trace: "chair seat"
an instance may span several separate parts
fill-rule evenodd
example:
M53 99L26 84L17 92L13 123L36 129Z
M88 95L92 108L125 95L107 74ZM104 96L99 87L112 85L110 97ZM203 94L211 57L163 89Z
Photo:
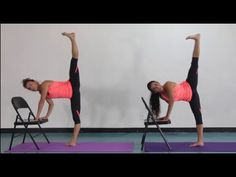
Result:
M29 119L23 119L23 122L18 119L16 123L15 121L15 125L25 125L23 124L32 125L37 125L38 123L41 124L48 122L48 119L41 119L38 121L37 121L33 119L27 120Z
M149 121L148 123L148 119L145 119L144 122L145 126L146 124L149 125L155 125L155 122L158 124L171 124L171 121L169 120L163 120L153 119L156 121L154 122L150 117Z

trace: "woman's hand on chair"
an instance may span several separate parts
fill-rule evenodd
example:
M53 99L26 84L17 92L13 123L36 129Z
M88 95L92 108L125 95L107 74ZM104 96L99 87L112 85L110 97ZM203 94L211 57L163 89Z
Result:
M171 120L170 119L170 118L166 116L165 116L158 118L158 120L163 121Z
M46 116L42 117L40 117L39 120L48 120L48 117Z

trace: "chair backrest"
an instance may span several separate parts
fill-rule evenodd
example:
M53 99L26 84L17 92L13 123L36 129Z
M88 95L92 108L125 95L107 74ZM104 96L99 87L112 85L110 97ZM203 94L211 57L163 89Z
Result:
M16 111L17 110L20 108L29 108L30 109L28 104L27 103L24 98L20 97L13 97L11 100L12 104Z
M141 97L142 100L145 106L149 113L149 114L153 115L153 113L148 106L143 97Z
M149 115L148 113L148 117L147 121L150 117L151 115L153 122L154 120L154 116L155 118L154 114L148 106L143 97L141 97L142 100L145 106L148 111ZM155 122L157 122L159 124L169 124L172 122L169 120L155 120Z

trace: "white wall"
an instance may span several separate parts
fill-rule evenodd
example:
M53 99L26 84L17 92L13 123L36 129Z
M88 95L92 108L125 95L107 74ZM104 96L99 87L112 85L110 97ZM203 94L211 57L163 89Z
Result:
M21 82L23 78L30 77L40 81L49 79L63 81L68 79L69 64L71 56L70 41L64 37L60 33L64 31L76 31L80 50L80 56L79 61L81 80L82 108L81 117L82 127L106 127L110 128L123 127L143 127L143 121L147 113L139 97L144 96L148 102L149 94L145 84L151 80L157 80L163 83L169 80L177 82L185 81L190 64L193 46L193 41L186 41L185 37L190 34L201 33L202 37L201 46L201 55L199 63L199 83L198 88L201 99L203 118L206 127L236 127L236 111L235 107L236 87L235 67L236 63L236 52L235 48L236 40L236 25L218 24L72 24L50 24L2 24L1 29L1 128L12 128L12 124L15 118L15 113L10 101L11 97L19 95L26 99L35 112L40 94L28 91L23 88ZM55 101L55 108L46 127L73 127L73 121L71 116L69 100L59 99ZM166 127L192 127L196 125L188 103L184 102L176 102L172 114L172 124ZM166 112L166 104L162 101L162 115Z

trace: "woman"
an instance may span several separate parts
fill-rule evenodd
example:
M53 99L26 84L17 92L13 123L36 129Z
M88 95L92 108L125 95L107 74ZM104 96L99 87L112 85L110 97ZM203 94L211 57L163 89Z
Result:
M185 101L189 102L190 106L195 118L198 138L196 143L191 144L190 146L193 147L204 146L203 137L203 126L201 110L200 101L199 96L197 91L198 75L198 63L200 52L200 34L197 34L189 36L185 39L190 40L188 39L194 40L195 43L192 58L192 62L188 74L186 81L183 82L179 84L169 81L162 85L158 82L156 81L150 81L147 85L148 89L151 91L150 104L152 111L158 116L159 116L160 110L160 104L159 97L168 103L168 107L166 115L159 120L166 120L170 119L170 115L175 101Z
M72 146L76 146L77 138L79 134L80 130L80 85L79 70L77 66L78 59L79 55L79 51L77 45L75 35L75 33L67 33L66 32L62 33L62 34L70 39L72 48L72 58L70 62L69 80L67 81L61 82L49 80L47 80L41 83L41 84L34 80L28 78L23 80L23 86L27 89L33 91L39 91L39 92L41 96L39 101L38 106L36 117L36 121L43 118L44 119L48 119L52 111L54 105L52 99L59 98L66 98L70 99L71 105L71 109L74 122L74 129L72 138L68 144L66 145ZM45 117L40 117L45 101L48 103L49 107Z

